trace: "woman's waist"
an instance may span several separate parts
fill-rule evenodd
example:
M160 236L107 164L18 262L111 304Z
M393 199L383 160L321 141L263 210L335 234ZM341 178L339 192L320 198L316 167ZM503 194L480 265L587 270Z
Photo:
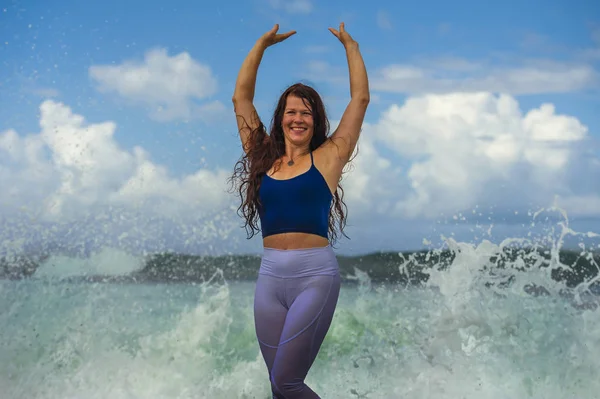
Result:
M263 246L267 248L283 250L309 249L313 248L329 246L328 238L311 233L299 232L285 232L271 235L263 238Z
M284 249L265 247L263 253L259 273L285 278L292 277L301 277L315 275L334 275L340 272L336 256L331 245L304 248Z

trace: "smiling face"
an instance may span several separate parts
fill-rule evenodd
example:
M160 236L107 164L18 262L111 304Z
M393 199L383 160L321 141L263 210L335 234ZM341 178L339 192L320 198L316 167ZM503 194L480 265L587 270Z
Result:
M286 140L297 146L308 145L312 138L314 130L314 124L313 115L308 102L299 97L290 94L287 98L282 120L282 128Z
M330 127L325 108L320 95L311 87L300 83L296 83L285 90L280 96L272 119L269 133L272 139L277 156L282 157L286 151L286 143L298 147L307 147L313 151L325 142L328 136Z

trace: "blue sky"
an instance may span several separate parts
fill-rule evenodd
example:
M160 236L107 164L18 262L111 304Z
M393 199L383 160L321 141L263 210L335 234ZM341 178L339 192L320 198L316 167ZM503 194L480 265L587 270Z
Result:
M343 48L327 29L343 22L360 45L370 77L372 96L354 170L346 180L351 240L340 243L340 251L365 252L381 249L413 249L423 246L423 239L439 240L441 234L467 241L528 235L532 219L527 212L552 205L555 200L581 230L594 230L600 214L600 128L598 84L600 60L600 9L590 1L509 1L490 3L471 1L391 2L283 0L252 0L214 3L138 1L60 2L11 1L0 7L0 175L7 190L0 194L0 213L5 221L28 220L9 230L11 239L35 231L50 240L63 240L67 231L101 245L156 249L172 248L189 251L244 252L260 250L260 240L246 241L238 220L230 216L236 199L224 191L224 183L241 151L230 100L239 66L256 39L278 22L282 31L294 29L298 34L266 52L258 77L256 105L264 121L269 121L277 97L288 85L300 80L314 85L324 98L333 124L339 119L349 98L347 69ZM479 234L491 224L495 226L491 235Z

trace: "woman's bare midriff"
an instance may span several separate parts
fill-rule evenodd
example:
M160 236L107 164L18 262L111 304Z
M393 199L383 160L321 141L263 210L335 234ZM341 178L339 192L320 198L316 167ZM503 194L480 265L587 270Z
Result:
M282 233L269 236L263 239L263 246L266 248L272 248L284 250L295 249L299 249L320 247L324 247L329 244L328 240L324 237L312 234L302 233Z

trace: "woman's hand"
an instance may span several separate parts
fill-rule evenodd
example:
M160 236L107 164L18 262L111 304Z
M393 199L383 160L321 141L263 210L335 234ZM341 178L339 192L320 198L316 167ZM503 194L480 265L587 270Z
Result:
M349 33L346 32L344 22L340 23L339 31L332 28L329 28L329 30L333 35L337 37L344 46L346 49L350 46L357 45L357 42L353 40Z
M286 33L280 34L276 34L279 28L279 24L275 24L275 26L269 31L259 38L258 43L266 49L271 46L285 40L296 33L296 31L290 31Z

